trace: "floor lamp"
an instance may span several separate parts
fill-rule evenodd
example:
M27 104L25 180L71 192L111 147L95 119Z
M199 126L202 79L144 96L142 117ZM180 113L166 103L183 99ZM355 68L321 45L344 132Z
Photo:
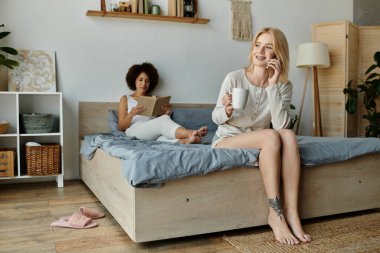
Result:
M327 44L317 42L308 43L300 44L298 50L297 67L306 68L307 73L306 73L300 110L298 123L297 124L296 132L298 135L299 126L301 119L304 102L305 94L307 86L310 69L311 67L313 71L313 104L314 113L313 128L313 132L314 136L323 136L322 130L322 126L320 105L319 92L318 81L317 68L326 68L330 66L330 62L328 48Z

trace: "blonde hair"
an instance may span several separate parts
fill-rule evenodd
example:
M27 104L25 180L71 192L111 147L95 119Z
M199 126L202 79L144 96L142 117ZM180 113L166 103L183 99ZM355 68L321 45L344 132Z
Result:
M259 36L264 33L268 33L272 34L274 42L273 49L277 59L280 61L281 67L281 72L279 78L280 81L284 82L288 82L289 60L289 50L288 43L286 37L282 31L276 28L270 27L266 27L257 32L253 40L252 40L250 52L248 57L249 59L249 65L247 68L248 71L252 71L254 68L253 57L253 50L256 42Z

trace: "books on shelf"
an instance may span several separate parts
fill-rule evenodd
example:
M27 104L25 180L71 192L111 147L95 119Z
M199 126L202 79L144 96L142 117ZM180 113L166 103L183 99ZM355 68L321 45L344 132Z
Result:
M124 12L135 14L151 14L151 7L157 3L152 0L133 0L121 1L117 3L112 1L109 5L110 6L106 5L112 0L101 0L101 11L106 12L111 12L115 11ZM174 17L197 17L197 0L160 0L165 2L160 2L161 8L161 16ZM108 7L110 8L108 11Z
M175 0L177 1L176 3L177 7L176 5L177 9L177 17L184 17L184 0Z
M144 14L149 14L149 0L144 0Z
M168 16L177 16L177 0L168 0Z
M138 13L138 0L131 0L131 12L135 14Z
M162 109L161 107L165 104L169 103L170 101L171 96L164 96L160 97L154 96L140 96L138 99L137 106L144 106L146 110L142 113L139 115L148 116L154 116L161 115L165 113Z
M138 0L138 13L140 14L144 14L144 0Z

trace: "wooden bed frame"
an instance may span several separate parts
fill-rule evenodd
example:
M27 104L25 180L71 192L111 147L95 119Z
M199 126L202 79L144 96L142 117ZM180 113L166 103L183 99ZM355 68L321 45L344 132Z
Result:
M134 242L143 242L257 226L267 224L268 203L260 173L259 168L236 168L224 171L215 172L202 176L194 176L167 182L160 188L133 188L122 175L122 163L120 159L111 156L99 149L92 160L81 159L81 178L113 216ZM366 155L343 162L312 167L303 168L301 177L300 192L300 211L303 219L368 209L380 208L380 172L379 168L380 160L380 153ZM108 132L108 110L117 108L117 102L106 103L98 102L79 102L79 130L80 136L102 132Z

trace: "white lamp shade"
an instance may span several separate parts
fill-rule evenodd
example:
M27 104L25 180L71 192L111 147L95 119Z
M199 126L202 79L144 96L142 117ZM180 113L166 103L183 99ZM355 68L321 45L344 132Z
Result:
M312 43L308 43L300 44L298 50L298 55L296 65L298 67L305 67L316 66L320 68L323 68L330 67L330 63L328 47L329 46L325 43L313 42Z

